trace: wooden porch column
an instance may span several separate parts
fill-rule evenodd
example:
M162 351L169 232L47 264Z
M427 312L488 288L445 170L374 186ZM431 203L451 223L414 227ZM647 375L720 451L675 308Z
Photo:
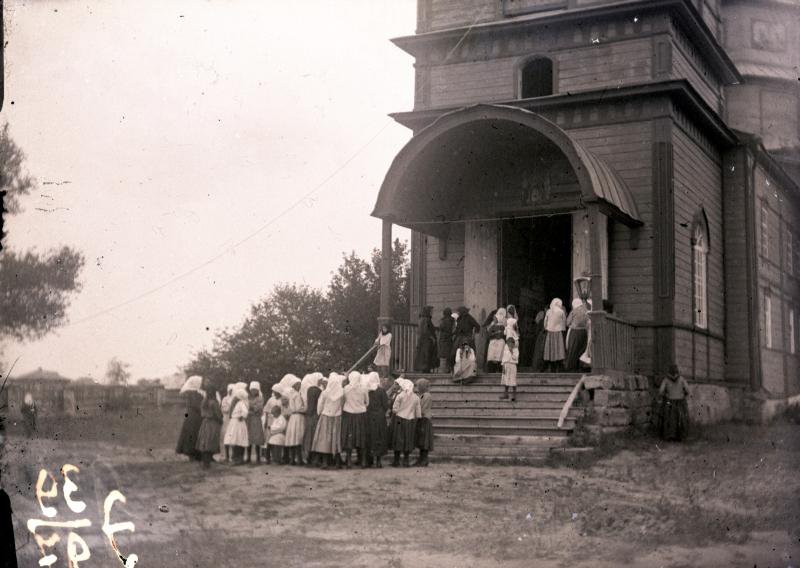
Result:
M378 321L379 326L385 324L391 324L392 314L391 315L392 300L391 296L392 284L392 222L387 219L382 219L382 247L380 285L380 309Z
M592 303L592 308L590 313L591 333L591 362L592 372L596 374L606 373L607 361L606 351L607 347L604 343L605 313L603 303L603 282L601 248L604 241L601 234L601 229L606 225L600 220L601 213L597 203L588 204L589 224L589 236L591 284L590 296Z

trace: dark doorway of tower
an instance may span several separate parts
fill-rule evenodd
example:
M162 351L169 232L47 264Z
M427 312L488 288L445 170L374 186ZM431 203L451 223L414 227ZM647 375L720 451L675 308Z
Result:
M552 216L504 220L500 226L499 305L504 306L511 304L516 307L519 318L518 324L520 333L520 368L531 367L536 334L535 318L538 312L545 311L553 298L560 298L566 306L572 297L572 215L556 215Z

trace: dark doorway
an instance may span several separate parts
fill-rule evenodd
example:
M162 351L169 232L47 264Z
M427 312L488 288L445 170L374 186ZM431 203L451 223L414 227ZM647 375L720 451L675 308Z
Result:
M555 216L508 220L503 222L501 236L500 305L514 304L517 308L520 320L520 367L530 367L535 338L535 318L538 311L545 309L553 298L561 298L567 307L571 299L572 275L572 215L557 215Z

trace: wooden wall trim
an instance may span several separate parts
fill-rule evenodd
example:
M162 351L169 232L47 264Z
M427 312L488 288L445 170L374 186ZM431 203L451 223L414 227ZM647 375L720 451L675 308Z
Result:
M761 314L758 287L758 260L755 233L755 208L756 202L755 171L757 163L755 157L751 151L744 149L742 164L745 168L744 187L746 267L747 275L748 307L748 346L750 357L750 383L752 391L759 391L763 385L763 370L761 362L760 334L759 327Z
M657 374L666 372L669 365L675 362L673 325L674 321L675 278L674 191L674 175L672 129L672 119L659 119L653 122L652 164L653 180L652 194L653 212L653 291L654 312L656 320L669 323L669 327L656 328L653 349L654 370Z

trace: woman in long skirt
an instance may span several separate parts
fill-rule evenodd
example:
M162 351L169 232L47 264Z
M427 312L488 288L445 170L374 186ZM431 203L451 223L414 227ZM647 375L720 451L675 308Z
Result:
M392 335L389 326L384 324L380 327L380 332L374 343L378 348L373 363L382 377L390 377L391 355L391 349Z
M580 357L586 350L588 338L587 328L588 322L588 309L580 299L574 299L572 303L572 310L566 320L566 324L568 328L565 367L566 371L577 371L580 367Z
M282 379L280 384L284 389L284 395L288 401L287 414L288 414L285 445L288 459L291 465L303 465L302 453L302 449L305 427L305 405L300 394L301 379L292 374L288 374Z
M453 334L455 322L452 316L452 311L449 307L445 307L442 313L442 317L440 321L438 341L439 373L450 373L452 368L451 361L451 354L453 351Z
M506 308L498 308L488 324L488 334L489 338L486 359L487 364L486 367L487 372L500 372L500 368L505 342L506 312Z
M343 390L342 383L343 377L335 373L330 374L327 385L320 395L317 406L319 417L312 444L312 451L323 456L322 468L327 468L332 465L335 457L337 465L341 450L341 418L343 403Z
M260 383L256 381L252 381L249 386L248 410L247 425L249 445L247 449L246 458L246 462L250 464L252 455L254 452L256 463L260 463L261 452L265 439L262 421L262 417L264 406L264 401Z
M547 334L544 327L545 311L541 309L536 315L534 320L535 330L535 343L533 352L532 363L533 370L537 372L544 371L545 367L544 356L544 351Z
M201 410L202 422L198 433L197 448L201 455L202 463L204 468L208 468L213 460L213 455L220 452L220 435L223 419L223 415L220 403L217 398L216 390L205 384L204 387L204 398L201 404Z
M366 387L362 386L360 373L353 371L348 376L349 384L344 387L344 400L341 431L342 439L342 449L345 453L345 466L348 470L352 464L351 460L352 450L355 449L357 453L357 465L364 466L367 430L367 419L366 415L369 399Z
M686 397L689 393L688 383L680 374L678 367L673 364L670 368L667 376L662 382L659 389L659 394L662 398L661 425L661 436L664 440L673 441L683 441L688 433L688 406Z
M244 451L249 445L247 421L249 410L249 397L246 383L241 382L235 384L232 395L233 399L231 417L228 427L225 433L224 443L232 447L232 460L235 466L244 464Z
M179 436L176 448L176 453L185 455L195 461L200 459L200 454L196 449L199 430L202 422L201 409L203 398L201 391L202 383L203 379L199 376L195 375L188 378L180 390L180 394L186 399L186 412L182 427Z
M387 413L390 409L389 399L386 391L380 387L380 379L377 373L372 372L367 377L368 402L367 411L367 467L373 467L382 468L382 457L386 454L388 440L387 419Z
M413 391L414 385L409 379L399 378L396 381L400 388L400 392L396 398L393 406L394 422L392 433L392 447L394 455L393 467L399 467L401 452L403 456L402 466L410 467L409 457L416 445L416 422L421 416L420 398Z
M319 417L317 408L317 404L322 391L319 386L323 377L321 373L313 373L304 376L301 383L300 392L305 408L305 423L302 447L304 458L308 466L315 466L316 455L312 450L313 439Z
M430 380L422 378L417 380L416 385L420 400L420 417L417 421L416 434L416 445L419 450L419 458L414 465L424 467L429 466L428 457L429 452L433 450L433 441L434 443L432 417L433 419L432 404L432 396L429 391L430 389Z
M225 445L224 444L224 434L227 430L230 419L230 414L232 410L232 405L233 399L232 395L234 384L232 383L227 385L227 392L220 404L223 420L221 428L221 432L220 439L222 446L221 450L224 452L225 458L225 462L230 462L230 447Z
M547 335L546 335L544 351L544 361L550 371L555 372L560 371L563 367L563 362L566 356L563 333L566 328L566 317L563 309L563 305L560 299L556 298L551 301L550 307L545 315L544 324Z
M418 329L418 337L414 362L414 371L428 373L438 365L437 357L436 330L432 323L432 306L425 306L422 310L420 314Z

